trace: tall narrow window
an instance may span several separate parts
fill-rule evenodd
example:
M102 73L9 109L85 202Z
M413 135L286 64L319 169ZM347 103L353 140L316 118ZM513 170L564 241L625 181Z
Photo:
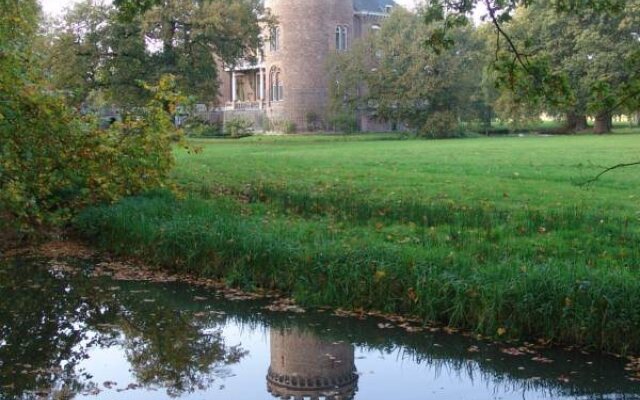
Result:
M278 51L280 48L280 41L281 31L280 27L275 27L271 29L270 46L270 50L273 52Z
M273 67L270 72L270 100L274 102L278 101L282 101L284 98L284 86L281 77L281 71L277 67Z
M337 26L336 31L336 49L340 51L343 51L347 49L348 37L348 27L346 26Z

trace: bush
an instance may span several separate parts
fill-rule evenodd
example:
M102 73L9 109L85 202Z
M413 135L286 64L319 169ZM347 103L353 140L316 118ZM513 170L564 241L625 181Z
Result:
M283 133L287 134L291 134L296 133L297 129L297 128L296 124L289 120L284 120L283 123L282 129Z
M291 134L296 133L297 127L295 123L289 120L285 119L280 119L278 120L272 120L271 123L272 130L286 134Z
M453 113L444 111L446 112L436 112L425 122L420 130L419 135L423 137L432 138L445 138L460 137L461 135L459 124L457 118Z
M353 133L357 131L357 120L354 114L345 112L335 115L331 118L330 122L334 130L339 132L348 133Z
M7 75L0 73L0 97L7 100L0 103L0 215L6 225L23 232L50 226L62 226L80 209L87 205L114 201L122 197L167 185L169 173L174 164L172 146L179 133L174 129L168 112L173 104L171 92L174 86L173 77L163 77L158 87L148 87L157 96L146 106L145 115L112 124L108 129L99 129L97 121L83 118L65 104L63 99L43 88L13 80L11 85L5 85Z
M254 130L253 123L245 119L239 118L237 117L225 122L224 127L224 134L233 138L239 138L251 136L254 134Z
M210 138L221 137L225 136L224 131L220 123L214 123L210 124L208 123L199 122L188 125L185 129L187 136L197 138Z
M322 128L322 120L320 116L316 113L312 111L305 113L306 129L311 132L318 130Z

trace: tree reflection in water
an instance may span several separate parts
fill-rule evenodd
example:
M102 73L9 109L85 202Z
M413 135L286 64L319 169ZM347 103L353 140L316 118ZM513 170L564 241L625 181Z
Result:
M144 299L145 293L123 290L121 286L106 287L106 281L99 282L80 276L53 272L33 263L16 263L0 267L0 376L0 399L24 399L42 396L61 399L73 398L75 393L92 393L98 385L90 381L90 376L77 371L77 367L92 348L119 344L123 346L138 385L165 389L170 396L206 389L218 378L228 375L227 366L239 362L246 353L239 347L227 346L221 333L212 319L196 317L192 312L175 310L164 302L170 300L160 296L153 299Z
M388 371L402 363L417 367L414 377L415 385L400 386L378 374L378 383L391 386L399 396L421 390L425 379L454 378L456 385L478 390L478 398L505 394L506 398L530 396L537 398L640 399L639 385L628 380L624 369L625 361L610 357L584 355L580 352L534 346L527 347L519 357L512 354L521 351L511 344L484 342L463 336L440 333L408 334L400 329L380 329L379 319L371 318L360 321L312 311L293 316L286 313L264 312L264 302L197 301L213 294L207 289L184 284L115 281L107 278L87 278L81 275L51 273L37 263L27 263L0 266L0 399L73 398L76 393L91 394L107 386L103 380L118 373L117 366L111 366L105 371L95 364L110 360L96 349L115 349L130 372L118 386L103 394L109 398L129 383L148 391L131 394L137 398L177 397L199 390L218 390L213 384L230 374L233 365L242 361L247 353L241 348L228 345L240 329L242 336L263 338L268 329L271 333L271 358L268 372L261 369L257 378L249 362L244 369L233 368L240 375L226 383L226 390L241 390L266 378L266 388L275 396L321 396L348 399L366 394L372 381L356 376L354 347L363 355L386 355L385 361L375 361L380 371ZM266 349L266 343L249 342L257 361ZM83 367L97 374L106 373L99 381L83 373ZM166 390L162 396L149 392L157 389Z

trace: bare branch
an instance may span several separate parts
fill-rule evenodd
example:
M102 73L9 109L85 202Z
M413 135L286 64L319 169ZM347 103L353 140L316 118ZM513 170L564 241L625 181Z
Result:
M594 183L599 180L602 176L609 172L617 169L640 165L640 161L636 162L626 163L622 163L606 168L597 175L594 177L586 181L579 184L581 186L585 186Z

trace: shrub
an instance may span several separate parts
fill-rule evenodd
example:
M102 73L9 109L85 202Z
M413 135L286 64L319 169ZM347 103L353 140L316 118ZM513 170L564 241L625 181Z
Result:
M311 132L318 130L322 128L322 120L320 116L316 113L312 111L305 113L306 129Z
M237 117L225 122L224 127L224 134L233 138L240 138L249 136L253 136L254 130L253 123L245 119Z
M221 123L208 123L198 122L189 125L185 129L187 136L197 138L209 138L222 137L225 135Z
M164 76L157 87L148 87L156 96L148 105L143 116L112 124L108 129L99 129L97 121L82 118L65 104L63 99L42 88L17 80L6 86L5 74L0 73L0 97L7 100L0 103L0 215L6 224L20 231L32 231L38 227L62 225L75 213L86 205L112 201L153 188L167 186L169 172L174 163L172 146L179 132L174 129L169 114L176 99L172 93L175 79Z
M353 133L357 131L357 120L354 114L346 112L342 112L333 116L330 121L335 131L346 133Z
M291 134L296 133L297 129L297 127L295 123L289 120L284 120L282 126L282 132L286 134Z
M456 117L453 113L445 111L446 112L435 112L424 124L420 130L419 135L423 137L434 138L445 138L460 137L461 135L459 124Z

